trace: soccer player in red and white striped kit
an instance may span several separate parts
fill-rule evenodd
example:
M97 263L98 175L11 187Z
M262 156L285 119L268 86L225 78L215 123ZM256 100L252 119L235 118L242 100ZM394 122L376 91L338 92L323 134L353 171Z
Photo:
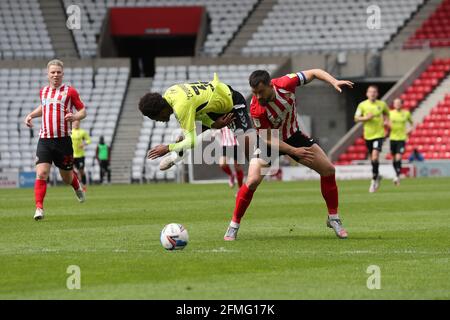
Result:
M297 87L305 85L316 78L332 85L338 92L342 92L342 87L353 87L353 83L346 80L337 80L322 69L313 69L290 74L273 80L267 71L263 70L254 71L249 78L249 82L253 95L250 107L250 112L255 128L268 130L275 129L279 130L280 139L272 139L274 144L278 141L279 153L288 155L298 162L314 170L320 174L321 191L328 210L327 226L335 231L338 238L347 238L347 232L343 227L338 212L338 190L335 179L335 169L325 153L314 140L301 132L298 125L295 92ZM264 177L261 172L262 168L271 165L260 158L253 158L250 163L247 180L238 192L233 217L223 239L229 241L235 240L239 229L241 220L251 202L254 193Z
M64 75L63 68L63 62L55 59L50 61L47 66L47 73L49 84L40 89L40 106L27 115L24 122L29 127L33 127L32 118L41 117L41 125L36 154L36 179L34 188L36 208L34 219L39 220L44 219L44 214L43 205L47 187L47 181L52 163L58 167L63 181L67 184L72 186L80 203L85 201L85 195L81 185L73 171L73 153L71 135L71 123L76 120L83 120L86 116L86 112L84 104L81 100L76 89L71 86L62 83Z
M219 164L221 169L229 176L229 184L230 188L233 188L235 184L235 179L236 177L239 189L243 185L244 172L242 166L238 162L238 143L234 134L232 130L227 127L224 127L217 132L220 137L220 142L222 146L222 154L219 160ZM233 173L228 163L228 159L234 159L234 165L235 173Z

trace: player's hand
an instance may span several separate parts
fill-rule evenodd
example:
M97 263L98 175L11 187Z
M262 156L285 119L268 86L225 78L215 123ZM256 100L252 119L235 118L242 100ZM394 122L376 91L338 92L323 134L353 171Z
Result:
M366 121L368 121L374 118L374 115L371 113L367 113L367 115L365 117Z
M32 120L33 118L29 115L25 118L24 122L27 127L31 128L33 127Z
M295 148L294 154L293 155L300 159L303 163L311 165L313 163L314 159L314 154L311 147L298 147L300 148Z
M342 93L342 87L344 87L346 86L350 88L353 88L354 83L350 81L346 80L338 80L334 83L333 84L334 88L339 92Z
M211 128L216 129L220 129L226 126L227 126L235 120L235 116L233 113L230 113L223 115L216 120L212 125Z
M148 159L153 160L163 156L169 152L169 146L167 145L157 145L157 146L149 150L147 157Z
M77 120L74 115L73 113L68 113L64 118L65 121L72 122L76 120Z
M183 139L184 141L184 136L183 135L179 135L175 141L177 143L182 141Z

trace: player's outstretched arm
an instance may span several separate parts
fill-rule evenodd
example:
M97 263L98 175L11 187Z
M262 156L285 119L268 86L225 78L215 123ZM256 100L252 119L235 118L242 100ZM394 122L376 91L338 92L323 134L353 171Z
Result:
M346 86L350 88L353 88L354 83L350 81L346 80L338 80L331 75L327 72L321 69L309 69L311 70L302 71L306 78L306 82L308 83L317 78L318 79L328 83L332 85L337 91L341 93L342 91L342 87Z
M30 128L33 127L32 120L34 118L43 116L42 115L42 107L40 104L37 108L27 115L24 121L25 125Z

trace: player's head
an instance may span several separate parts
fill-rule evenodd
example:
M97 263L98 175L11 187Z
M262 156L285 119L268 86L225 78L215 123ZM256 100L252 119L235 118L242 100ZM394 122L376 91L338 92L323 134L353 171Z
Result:
M158 93L146 93L140 100L139 105L139 109L143 115L148 117L153 120L157 121L168 122L173 111L171 107L165 99Z
M76 120L72 122L72 128L75 129L79 129L80 127L80 121L78 120Z
M395 98L393 102L393 106L396 110L400 110L402 107L402 99L398 98L397 98L396 99Z
M370 85L367 89L366 95L369 100L374 101L378 98L378 87L375 85Z
M252 90L253 95L257 98L259 103L262 105L266 105L275 98L275 92L271 84L270 76L268 72L264 70L256 70L250 75L249 80L249 84Z
M104 136L100 136L99 140L99 144L105 144L104 140Z
M49 61L47 65L47 72L48 80L52 88L58 88L62 83L63 78L64 74L63 69L63 62L60 60L55 59L50 61Z

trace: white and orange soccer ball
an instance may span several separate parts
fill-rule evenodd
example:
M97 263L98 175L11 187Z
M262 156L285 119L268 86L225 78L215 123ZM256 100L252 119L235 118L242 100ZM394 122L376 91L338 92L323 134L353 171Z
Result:
M163 228L161 232L160 239L161 245L167 250L180 250L185 248L188 243L189 239L188 233L186 229L181 224L175 223L170 223Z

